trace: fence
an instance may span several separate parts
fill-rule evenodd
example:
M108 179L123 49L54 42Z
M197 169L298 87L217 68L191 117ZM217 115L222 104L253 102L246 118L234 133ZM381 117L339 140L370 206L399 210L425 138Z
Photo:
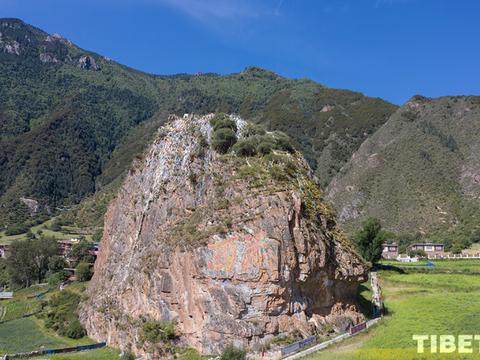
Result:
M355 334L345 333L336 337L332 339L318 344L298 353L288 356L283 358L283 360L295 360L301 358L318 351L326 348L333 344L334 344L352 336L353 336L361 331L367 329L378 322L382 318L378 317L361 324L365 329L357 331Z
M281 349L281 354L282 356L290 353L295 352L308 346L312 345L316 343L316 338L315 336L311 336L309 337L301 340L291 344Z
M40 350L24 353L9 354L4 356L3 359L4 360L23 358L27 358L36 356L47 355L59 354L64 353L75 352L95 349L102 348L106 346L105 341L100 343L92 344L66 348L56 349L52 349Z

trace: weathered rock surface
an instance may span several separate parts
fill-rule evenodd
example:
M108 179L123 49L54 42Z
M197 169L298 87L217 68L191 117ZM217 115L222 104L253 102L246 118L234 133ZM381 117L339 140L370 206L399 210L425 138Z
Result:
M201 118L173 119L159 131L157 139L143 159L137 161L107 212L103 239L93 278L87 292L88 299L83 303L80 316L91 338L108 342L111 346L132 350L149 358L160 358L155 346L142 341L142 319L167 320L175 321L181 344L194 347L204 353L218 353L228 342L253 348L277 334L297 330L306 333L325 328L328 322L338 331L362 319L355 307L355 296L358 284L365 279L365 267L337 227L330 208L322 202L322 195L305 162L299 154L279 154L266 158L241 158L230 155L219 155L208 147L211 130L208 116ZM236 118L240 129L244 122Z
M92 56L86 55L84 55L80 57L78 61L78 66L83 69L90 70L96 70L94 71L100 70L100 68L97 64L95 60Z

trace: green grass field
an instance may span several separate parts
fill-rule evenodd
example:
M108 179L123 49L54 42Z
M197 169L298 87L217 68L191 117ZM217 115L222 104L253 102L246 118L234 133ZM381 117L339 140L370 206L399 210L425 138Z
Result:
M455 273L432 272L434 273L410 272L403 274L394 270L384 270L379 273L388 313L380 323L368 331L325 350L309 356L307 360L377 360L403 359L407 360L420 359L480 359L478 343L474 346L474 354L416 354L416 343L412 338L412 334L480 334L480 277L472 274L454 272L461 269L476 271L476 262L469 260L437 262L436 267L449 270ZM29 351L34 349L64 347L92 343L93 341L85 337L79 340L64 338L45 328L41 320L34 317L13 320L0 325L0 354ZM15 292L15 299L0 304L9 308L6 314L13 318L35 307L35 302L31 296L45 290L45 287L34 287ZM77 359L110 360L118 359L118 351L109 348L83 352L51 356L42 356L41 359ZM361 306L366 310L369 306L370 290L367 283L360 287ZM85 284L75 282L69 290L80 292L84 289ZM46 299L53 294L48 293Z
M414 263L405 263L397 261L391 260L389 261L385 260L381 263L385 265L390 265L404 269L406 271L411 272L420 271L430 273L438 272L439 273L444 273L448 272L453 273L471 273L480 274L480 259L472 259L450 260L424 260ZM424 266L428 263L432 263L434 266Z
M54 219L52 218L41 224L32 227L31 231L36 234L41 230L44 236L50 237L54 238L58 240L67 240L73 238L77 238L83 235L87 240L92 241L92 234L86 232L79 228L72 226L63 226L61 231L54 231L49 228L51 225ZM27 239L26 234L12 235L6 235L4 231L0 231L0 244L8 244L16 240L23 240Z
M381 271L380 276L385 300L389 314L379 324L368 331L326 350L311 355L304 359L311 360L345 360L436 359L480 359L478 341L473 348L473 354L430 354L429 351L419 355L416 350L416 343L412 338L412 334L450 334L454 335L465 334L480 334L480 299L478 295L480 288L480 277L472 274L424 273L411 273L403 274L393 271ZM443 264L444 267L452 270L472 267L472 263L459 261Z
M14 299L0 302L0 321L4 321L0 325L0 355L44 349L59 348L90 344L96 342L86 337L76 340L60 336L53 331L45 327L42 320L34 316L22 318L23 315L30 313L40 308L40 301L34 298L34 296L47 290L48 286L36 286L14 292ZM111 360L118 359L119 351L107 348L76 353L51 356L44 356L38 357L44 359L78 359ZM86 283L75 283L69 286L69 290L81 293L85 287ZM55 294L56 289L45 295L45 300Z

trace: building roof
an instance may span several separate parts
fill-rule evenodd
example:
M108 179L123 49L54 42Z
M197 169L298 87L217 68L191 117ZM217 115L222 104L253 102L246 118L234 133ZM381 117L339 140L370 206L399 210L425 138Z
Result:
M444 244L434 243L416 243L409 245L412 246L442 246L443 248Z

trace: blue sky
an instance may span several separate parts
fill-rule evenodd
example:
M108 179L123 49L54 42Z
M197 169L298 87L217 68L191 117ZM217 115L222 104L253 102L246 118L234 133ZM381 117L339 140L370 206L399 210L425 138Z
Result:
M161 74L208 72L225 73L237 72L250 65L262 66L287 77L307 77L331 87L352 89L400 104L416 93L433 97L445 95L480 94L480 1L474 0L215 0L0 0L0 17L17 17L50 33L58 32L82 47L99 53L127 65L147 72Z

